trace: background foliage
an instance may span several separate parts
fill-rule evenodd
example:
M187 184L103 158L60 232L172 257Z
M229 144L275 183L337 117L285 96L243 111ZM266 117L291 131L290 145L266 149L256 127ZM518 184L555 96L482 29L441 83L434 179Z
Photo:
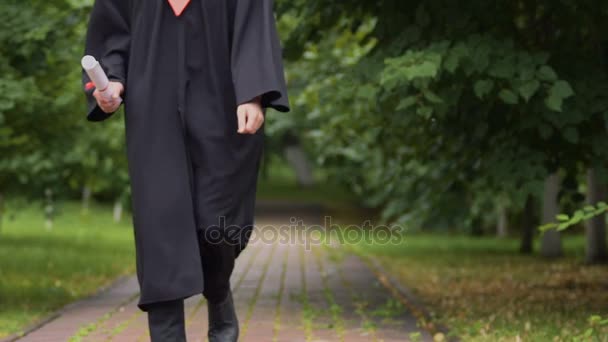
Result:
M602 187L605 182L606 122L608 115L608 77L605 64L608 5L599 1L503 1L391 0L338 2L326 0L275 0L288 66L287 71L294 109L291 114L270 116L268 153L280 155L285 145L296 142L306 148L310 156L331 179L347 185L362 204L382 210L382 220L427 228L455 227L478 234L492 231L501 214L516 226L526 220L526 203L541 203L546 181L551 174L560 174L559 208L570 212L582 206L587 190L585 174L594 169ZM122 118L118 116L99 126L84 121L84 97L81 91L78 66L91 0L63 0L24 2L9 0L1 4L0 21L0 165L0 193L42 197L46 188L67 198L90 192L98 199L124 202L128 194ZM527 213L536 223L542 223L538 206Z
M608 111L605 32L608 6L600 1L465 1L457 3L443 0L401 1L396 0L336 2L317 0L313 1L279 1L283 20L295 22L286 39L286 53L292 60L290 71L291 86L297 90L296 109L290 122L312 148L319 163L350 186L367 205L383 208L383 219L427 227L463 227L472 231L487 230L496 222L498 209L506 209L513 222L521 221L526 201L541 202L546 178L557 171L561 176L559 202L562 209L573 209L582 205L586 193L585 171L593 168L605 184L604 166L606 159L606 121Z
M113 120L104 126L87 124L83 119L84 96L80 88L80 75L79 62L83 49L83 39L88 15L92 1L63 0L26 2L10 0L1 5L0 24L0 125L0 193L11 192L40 198L47 188L66 195L72 194L83 187L92 187L96 193L114 192L114 196L124 193L126 185L126 170L123 153L124 137L121 120Z

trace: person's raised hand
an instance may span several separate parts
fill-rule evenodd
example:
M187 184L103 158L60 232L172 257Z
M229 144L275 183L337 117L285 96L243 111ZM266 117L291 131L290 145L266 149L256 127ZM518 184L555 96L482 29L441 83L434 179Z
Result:
M259 97L251 101L240 105L239 105L237 109L238 129L238 133L243 134L255 134L261 127L264 122L264 115L263 110L261 104L261 100Z
M96 89L93 94L100 108L106 113L114 113L119 107L122 102L118 100L124 91L124 87L122 83L110 81L108 87L104 92L110 92L111 98L108 100Z

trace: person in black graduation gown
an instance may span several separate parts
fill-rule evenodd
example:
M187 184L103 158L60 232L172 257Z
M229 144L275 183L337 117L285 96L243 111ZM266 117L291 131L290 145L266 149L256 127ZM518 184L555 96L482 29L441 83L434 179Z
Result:
M209 303L209 341L236 341L238 334L238 324L233 306L229 280L236 258L246 246L253 226L256 183L264 137L263 124L266 107L289 112L289 104L283 69L281 48L274 17L272 0L192 0L178 16L167 0L96 0L91 13L86 40L85 54L97 57L111 81L108 91L116 98L122 97L125 109L126 145L131 183L138 281L141 289L139 308L148 313L152 341L185 341L183 299L202 292ZM108 119L119 108L120 100L104 101L83 71L83 87L89 102L87 120L100 121Z

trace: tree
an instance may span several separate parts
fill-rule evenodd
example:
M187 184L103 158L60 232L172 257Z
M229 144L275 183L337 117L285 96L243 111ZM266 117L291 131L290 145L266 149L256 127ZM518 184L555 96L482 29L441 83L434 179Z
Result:
M558 195L560 190L561 181L560 176L557 172L546 178L545 187L543 199L543 222L553 222L558 214L560 213L559 204L559 199ZM552 229L545 231L542 237L540 254L545 257L552 258L561 256L563 254L559 231L555 229Z
M97 193L114 192L117 197L124 192L126 167L124 162L122 124L115 119L111 125L95 126L86 122L84 97L80 83L81 72L79 62L83 49L85 28L92 1L55 0L43 2L26 2L10 0L3 2L0 14L0 47L3 52L0 56L0 166L0 193L14 193L41 199L46 189L52 189L54 194L65 195L78 191L85 185L95 184Z
M520 247L520 252L524 254L533 254L533 242L534 234L537 226L534 221L535 219L535 200L533 196L529 194L526 199L524 208L522 214L522 235Z
M586 249L585 258L587 263L599 263L608 261L608 255L606 239L606 217L605 212L603 214L593 217L586 222ZM606 185L602 182L598 176L596 169L589 169L587 173L587 201L588 205L595 205L599 202L606 200Z

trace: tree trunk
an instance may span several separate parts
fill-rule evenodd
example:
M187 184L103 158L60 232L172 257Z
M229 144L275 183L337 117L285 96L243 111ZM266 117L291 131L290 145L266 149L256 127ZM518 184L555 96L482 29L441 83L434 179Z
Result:
M53 223L55 212L55 205L53 196L53 192L52 190L47 188L45 191L46 201L45 210L44 208L45 214L45 226L47 230L51 230L53 227Z
M606 239L606 215L601 215L593 218L586 222L585 232L586 238L586 245L585 258L587 263L599 263L606 262L608 258ZM592 169L589 169L587 175L587 201L589 205L594 205L606 199L606 189L605 184L602 184L598 178L596 170Z
M533 253L533 243L535 227L535 211L534 198L530 193L527 197L523 213L522 222L522 236L520 248L520 252L524 254L529 254Z
M471 236L476 237L480 237L484 235L484 229L482 220L478 216L471 221Z
M82 189L82 212L86 214L89 210L89 206L91 194L91 190L89 186L85 185Z
M114 221L115 223L119 223L121 220L122 219L123 207L122 201L118 200L117 200L114 205L113 214Z
M310 186L314 185L314 178L312 172L312 167L304 151L300 145L290 145L285 148L285 155L288 162L294 170L296 175L297 180L299 185L304 186Z
M559 206L558 195L561 185L561 179L557 172L548 177L545 181L543 201L543 224L557 221L556 217L559 213ZM552 229L545 232L542 237L540 254L545 257L550 258L557 258L563 254L560 232L554 229Z
M4 198L2 193L0 191L0 233L2 230L3 225L4 209Z
M504 205L500 204L498 207L498 211L497 230L497 237L502 238L503 238L507 237L508 233L508 222L507 213L506 209Z

